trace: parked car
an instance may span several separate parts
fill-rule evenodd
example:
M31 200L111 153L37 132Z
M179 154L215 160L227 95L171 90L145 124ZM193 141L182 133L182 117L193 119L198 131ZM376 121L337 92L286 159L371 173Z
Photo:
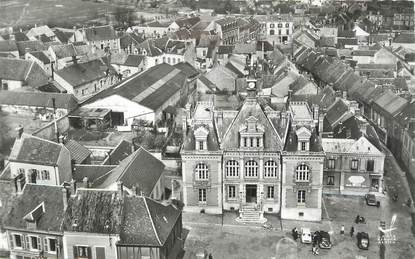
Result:
M376 196L372 194L367 194L365 195L366 203L367 205L372 206L378 206L378 203L376 199Z
M301 242L307 244L312 243L312 239L311 232L309 228L302 228L301 231Z
M364 232L361 232L357 233L357 245L360 249L367 250L368 250L369 246L369 237L368 233Z
M330 236L328 232L324 231L316 231L314 234L315 237L318 244L320 248L325 249L330 249L332 246L330 239Z

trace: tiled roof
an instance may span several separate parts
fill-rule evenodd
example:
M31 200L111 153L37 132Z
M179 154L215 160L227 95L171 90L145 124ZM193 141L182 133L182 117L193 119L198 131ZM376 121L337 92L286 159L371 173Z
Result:
M187 78L192 78L197 76L198 74L199 76L199 71L189 63L187 62L179 62L181 63L177 63L174 67L180 70L185 74Z
M384 154L375 147L366 137L362 136L357 140L353 139L333 138L323 138L322 141L323 150L326 152L335 153L344 153L361 154L382 155Z
M198 78L198 79L207 87L212 91L216 91L217 88L215 84L208 79L203 75Z
M126 158L115 168L105 175L97 179L92 185L99 188L105 188L119 181L123 182L125 186L131 189L135 186L138 192L142 191L144 195L149 196L153 190L156 184L162 175L165 166L160 160L156 158L143 148L142 147Z
M43 203L45 211L38 219L36 225L37 231L43 231L60 232L60 228L64 211L62 192L63 187L59 186L40 185L27 183L25 184L23 191L24 192L16 197L12 204L12 209L6 217L4 224L6 227L21 229L27 229L27 223L24 217L38 206Z
M397 114L399 112L407 105L408 101L405 99L396 95L392 92L390 91L386 91L379 97L374 101L377 105L393 116Z
M19 54L21 56L25 55L26 52L38 51L42 51L47 50L47 46L43 43L40 41L19 41L16 43L18 48Z
M180 90L185 83L186 79L186 75L178 69L166 63L162 63L151 68L139 74L134 75L127 80L121 82L113 87L99 93L87 101L88 103L114 95L118 95L154 110L158 109L160 107L176 93Z
M128 55L123 65L126 66L131 66L136 67L140 65L143 61L145 57L142 55L135 55L129 54L131 55Z
M415 33L402 33L395 37L393 41L395 43L410 43L414 44L415 42Z
M51 37L55 36L54 32L46 25L41 26L35 27L29 30L29 31L26 35L29 37L33 36L37 36L46 35L47 37Z
M14 161L30 163L50 165L57 165L61 152L63 145L47 140L43 139L24 133L23 133L20 139L16 139L12 148L9 158L10 161Z
M71 155L71 158L76 164L80 164L84 162L92 153L91 151L84 146L78 142L74 140L70 139L64 144L65 146L69 151Z
M0 52L19 51L18 50L17 46L16 41L12 40L3 40L5 41L0 41Z
M355 50L353 51L352 52L352 56L371 56L373 57L377 51L378 50Z
M349 108L345 102L341 99L338 99L328 110L326 114L326 118L329 123L332 127L336 125L337 125L338 120L342 118L345 114L349 112Z
M235 48L233 49L233 53L236 54L251 54L255 53L257 49L255 41L250 43L239 43L235 44Z
M189 18L184 18L176 20L175 23L180 27L185 27L190 28L194 26L195 25L201 21L200 17L191 17Z
M66 43L68 43L69 39L73 34L73 32L69 32L60 30L59 29L55 29L54 32L59 41L65 44Z
M110 70L112 73L114 70L106 65L101 59L97 59L88 62L82 63L73 64L55 72L58 75L75 88L82 85L98 80L107 76L107 70Z
M218 46L217 54L221 55L222 54L232 54L235 47L234 45L222 45Z
M133 148L133 144L132 143L125 140L121 140L115 148L111 151L109 155L103 162L103 164L110 165L117 165L123 160L129 156L133 153L132 148Z
M106 174L110 171L114 169L117 165L105 165L83 164L75 164L73 167L73 172L72 176L75 181L78 182L83 182L84 178L86 177L90 183L95 181L98 178Z
M99 26L86 28L84 30L87 41L95 41L108 40L112 40L118 38L114 29L111 25L107 25L103 26Z
M33 51L35 52L30 52L30 54L39 60L44 64L47 65L45 64L50 64L51 62L50 58L45 53L45 51Z
M64 58L77 56L77 53L75 47L74 48L73 44L66 44L64 45L55 45L50 47L55 54L58 59Z
M53 103L52 99L55 99L55 107L57 108L66 109L70 111L75 109L78 105L77 101L72 94L51 93L43 92L27 92L5 91L0 91L0 105L19 105L37 107L44 107L53 108Z
M123 218L123 201L117 191L113 191L78 189L75 196L70 198L68 202L68 206L63 219L62 230L67 231L93 233L108 234L119 234Z
M181 220L181 212L171 205L166 206L155 201L149 198L133 196L125 198L124 214L125 220L120 237L120 244L133 244L146 247L147 246L163 246L171 233L177 221Z

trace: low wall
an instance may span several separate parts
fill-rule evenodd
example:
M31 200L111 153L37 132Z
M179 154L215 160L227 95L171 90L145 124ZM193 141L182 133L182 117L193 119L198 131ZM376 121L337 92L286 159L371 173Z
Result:
M32 135L42 138L50 140L56 140L55 123L54 121L53 121L41 128L35 131ZM65 133L69 130L70 126L69 119L67 115L65 116L60 118L56 120L57 127L58 131L60 134Z

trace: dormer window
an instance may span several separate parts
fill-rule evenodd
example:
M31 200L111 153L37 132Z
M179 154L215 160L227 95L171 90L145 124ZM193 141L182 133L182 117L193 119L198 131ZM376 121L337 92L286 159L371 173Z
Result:
M302 151L309 151L310 149L310 145L311 131L305 127L301 127L300 129L296 130L296 133L298 141L298 146L297 150Z
M208 150L207 144L207 140L209 132L204 126L200 126L200 127L196 129L194 133L195 139L195 149L198 150Z
M250 117L246 119L246 122L243 126L242 124L239 131L240 133L240 147L243 148L261 148L263 147L264 139L263 141L264 130L262 126L258 125L257 121L258 119L253 116L250 116Z

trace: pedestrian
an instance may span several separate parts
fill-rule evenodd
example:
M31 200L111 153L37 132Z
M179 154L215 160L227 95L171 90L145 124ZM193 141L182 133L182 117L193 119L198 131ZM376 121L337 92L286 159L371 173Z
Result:
M353 237L354 233L354 227L352 226L350 230L350 236Z
M355 223L358 224L360 220L360 216L359 214L356 216Z
M345 231L345 228L343 224L341 227L340 234L343 235L344 235Z

